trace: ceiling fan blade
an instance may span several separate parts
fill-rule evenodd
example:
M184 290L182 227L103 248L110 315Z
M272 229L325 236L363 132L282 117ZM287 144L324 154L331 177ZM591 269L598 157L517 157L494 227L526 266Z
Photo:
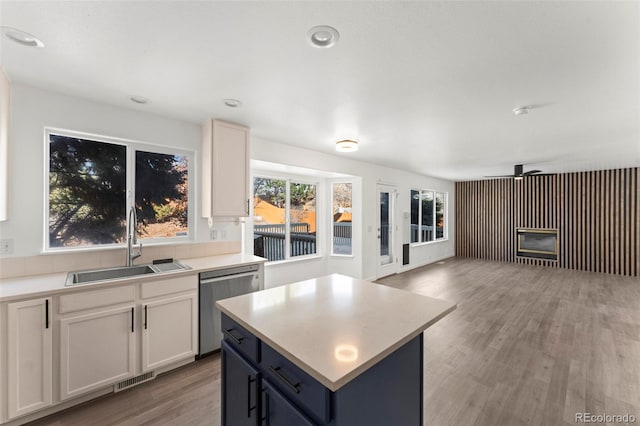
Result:
M511 178L515 176L513 175L496 175L492 176L483 176L486 178Z
M531 176L535 177L540 176L553 176L557 174L555 173L539 173L532 175L528 175L526 176Z
M525 177L526 175L530 175L537 174L543 172L540 170L533 170L525 172L524 173Z

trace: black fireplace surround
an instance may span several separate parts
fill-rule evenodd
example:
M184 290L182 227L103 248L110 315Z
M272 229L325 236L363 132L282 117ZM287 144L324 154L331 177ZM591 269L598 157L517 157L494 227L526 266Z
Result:
M558 256L558 241L557 239L558 233L556 229L533 229L517 228L517 256L553 260L557 260Z

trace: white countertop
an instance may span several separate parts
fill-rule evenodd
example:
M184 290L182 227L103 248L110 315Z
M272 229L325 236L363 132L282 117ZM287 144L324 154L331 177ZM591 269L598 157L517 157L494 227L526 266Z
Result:
M216 303L219 309L331 390L335 391L412 339L456 308L456 304L337 274L331 275L222 300Z
M228 254L178 260L183 264L190 267L191 269L163 273L149 274L71 286L65 286L67 273L57 273L28 276L17 278L2 279L0 283L0 302L22 299L32 297L48 296L60 293L99 288L137 282L143 282L194 274L201 272L243 265L267 262L267 259L241 253Z

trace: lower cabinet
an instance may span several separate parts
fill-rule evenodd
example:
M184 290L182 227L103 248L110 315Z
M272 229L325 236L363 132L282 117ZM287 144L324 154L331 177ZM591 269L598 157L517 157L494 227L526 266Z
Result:
M16 302L7 304L8 314L8 357L8 419L26 414L51 405L53 401L52 396L52 343L51 298L42 298L20 302Z
M60 320L60 378L61 400L65 400L114 383L135 375L135 359L136 332L135 309L135 305L126 305L120 307L94 311L90 313L68 317Z
M3 381L0 391L0 424L29 415L37 416L37 412L94 392L106 393L123 381L123 388L142 382L153 376L151 372L159 373L170 370L195 359L198 349L198 275L194 273L175 277L166 276L118 285L81 286L47 297L4 302L0 303L0 376Z
M197 296L197 276L193 275L124 286L91 290L60 296L59 336L60 340L60 399L65 400L107 387L140 374L165 368L171 368L172 364L195 357L197 350L198 303Z
M303 426L314 426L316 424L310 420L302 413L267 380L263 380L262 383L262 408L267 424L271 426L288 426L292 425Z
M265 423L271 426L300 426L315 425L267 380L263 380L260 371L228 344L224 340L221 345L222 361L222 424L228 426L255 426Z
M254 426L260 423L259 401L260 393L260 372L224 341L221 344L222 362L223 366L222 375L222 425Z
M196 357L198 345L197 337L198 305L197 292L181 296L168 298L142 304L142 367L143 373L190 357Z
M331 391L278 352L227 316L222 314L224 337L222 345L222 426L246 426L250 425L287 426L321 425L325 426L382 425L422 426L423 422L423 334L418 335L337 390Z
M261 361L260 341L254 336L223 314L222 323L225 337L221 343L222 365L222 426L255 426L265 424L271 426L299 426L316 425L286 396L265 378L268 373L264 371L265 367Z

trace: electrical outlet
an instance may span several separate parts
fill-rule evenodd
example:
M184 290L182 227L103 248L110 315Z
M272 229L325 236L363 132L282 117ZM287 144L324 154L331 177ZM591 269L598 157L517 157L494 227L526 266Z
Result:
M227 234L227 233L226 229L222 229L221 232L221 238L222 240L226 240Z
M13 253L14 249L14 240L12 239L4 239L0 240L0 255L11 254Z
M213 240L217 240L218 237L218 233L217 229L210 229L210 239Z

